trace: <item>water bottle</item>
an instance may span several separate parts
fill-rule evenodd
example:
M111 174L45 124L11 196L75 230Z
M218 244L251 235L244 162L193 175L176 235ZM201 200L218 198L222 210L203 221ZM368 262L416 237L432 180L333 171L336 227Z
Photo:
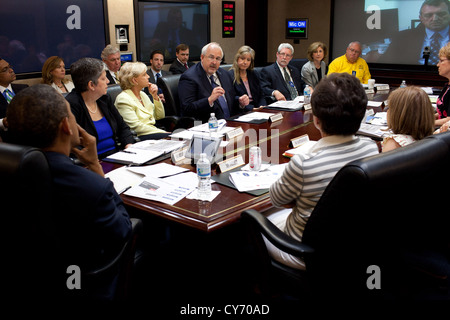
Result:
M205 153L201 153L200 158L197 162L198 189L198 195L199 199L203 200L207 200L211 193L211 183L210 179L211 175L211 166L209 161L207 158Z
M208 121L208 125L210 133L216 133L218 130L218 121L216 117L215 118L215 113L211 113Z
M311 95L311 89L309 85L306 85L304 89L304 104L308 104L310 103Z
M400 86L400 88L402 88L407 87L406 82L407 81L403 80Z

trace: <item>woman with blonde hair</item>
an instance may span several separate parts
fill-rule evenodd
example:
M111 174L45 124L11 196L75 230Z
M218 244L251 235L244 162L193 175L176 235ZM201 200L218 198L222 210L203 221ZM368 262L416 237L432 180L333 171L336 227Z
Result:
M408 145L429 135L433 134L434 128L434 111L429 98L425 91L418 87L411 86L397 89L391 93L388 99L389 104L389 108L387 112L387 122L390 132L383 140L382 145L382 151L384 152Z
M65 78L66 73L65 70L65 65L63 59L57 56L50 56L45 62L42 69L42 83L50 85L54 88L61 93L67 93L71 92L74 87L73 82Z
M450 120L450 91L449 93L450 86L447 82L441 91L437 100L436 105L435 126L441 126ZM437 64L439 75L446 78L450 80L450 43L446 43L448 44L440 49L439 54L439 61Z
M119 71L119 77L120 85L123 91L118 95L115 101L115 105L125 121L131 129L135 131L138 136L141 140L156 139L161 139L166 137L171 134L155 126L156 120L161 119L165 117L165 112L164 107L158 95L158 89L157 85L150 83L146 65L141 62L128 62L123 65ZM148 95L141 90L147 87L149 92L153 98L153 104Z
M313 42L308 48L307 53L307 57L309 61L303 65L301 72L302 79L305 83L313 88L317 85L320 80L326 76L326 65L324 61L328 53L328 50L325 44L321 42Z
M255 50L248 46L243 46L238 49L233 62L233 65L229 71L233 79L234 87L236 92L236 96L239 97L245 94L248 95L250 101L249 105L244 108L249 111L255 108L266 106L266 102L261 90L260 80L258 75L254 71Z

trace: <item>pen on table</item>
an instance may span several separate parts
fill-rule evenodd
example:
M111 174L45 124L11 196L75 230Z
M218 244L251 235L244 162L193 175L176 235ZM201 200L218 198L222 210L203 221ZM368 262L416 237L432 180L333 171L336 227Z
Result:
M132 154L136 154L136 152L126 151L128 150L122 150L122 152Z

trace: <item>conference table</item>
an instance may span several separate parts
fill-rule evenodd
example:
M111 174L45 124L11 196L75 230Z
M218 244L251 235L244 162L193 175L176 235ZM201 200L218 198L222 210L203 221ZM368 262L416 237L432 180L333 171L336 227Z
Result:
M212 183L212 190L220 191L219 195L211 202L190 199L184 198L173 205L166 204L141 198L120 194L125 205L144 213L157 216L193 228L209 233L235 223L239 221L241 213L245 210L252 209L263 211L272 207L268 192L259 195L255 195L245 192L240 192L236 189L219 183ZM248 163L249 149L256 144L262 151L262 161L277 164L285 163L290 160L282 154L287 150L292 148L290 145L291 139L306 135L314 142L321 138L320 133L315 127L312 121L312 110L286 111L273 110L265 108L257 111L283 115L282 119L274 122L268 121L258 124L228 120L226 126L231 127L241 127L245 134L230 140L227 146L221 150L224 160L241 154L245 163ZM368 95L369 99L375 101L385 101L389 92L382 92ZM104 172L108 172L118 167L119 165L102 161ZM219 174L217 165L213 163L211 171L212 176ZM188 169L195 172L195 167L190 164L182 164ZM170 158L161 161L172 163Z

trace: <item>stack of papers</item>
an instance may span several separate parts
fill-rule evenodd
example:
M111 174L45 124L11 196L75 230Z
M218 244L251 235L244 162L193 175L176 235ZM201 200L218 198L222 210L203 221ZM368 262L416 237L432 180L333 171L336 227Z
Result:
M209 137L212 135L217 137L221 137L225 134L235 129L234 127L226 127L226 120L220 119L218 122L218 132L211 134L209 130L209 125L206 123L199 125L193 127L186 130L177 130L169 136L173 139L191 140L195 134L195 136L202 136Z
M308 154L317 142L318 141L308 141L303 144L295 148L291 149L288 150L283 153L283 156L290 158L298 154Z
M159 151L154 151L135 148L132 146L124 150L120 151L109 156L102 160L107 161L117 162L125 164L133 164L140 165L144 163L160 156L164 153Z
M290 110L294 111L299 110L303 107L303 102L300 102L299 96L293 100L287 101L277 101L269 105L268 107L278 109L286 110Z
M249 122L256 120L267 120L273 115L272 113L260 112L252 112L241 116L235 119L233 119L234 121Z

